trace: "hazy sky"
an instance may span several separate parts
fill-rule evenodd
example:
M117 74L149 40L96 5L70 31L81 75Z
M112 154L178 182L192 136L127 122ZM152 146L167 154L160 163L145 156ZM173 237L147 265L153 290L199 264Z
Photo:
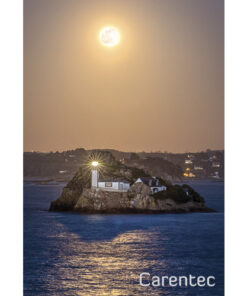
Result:
M68 0L24 0L24 135L25 151L35 150L44 151L65 150L79 147L90 148L112 148L125 151L154 151L158 150L174 152L199 151L209 148L222 150L224 143L224 0ZM99 29L109 25L119 28L121 41L117 46L110 48L104 47L99 41Z

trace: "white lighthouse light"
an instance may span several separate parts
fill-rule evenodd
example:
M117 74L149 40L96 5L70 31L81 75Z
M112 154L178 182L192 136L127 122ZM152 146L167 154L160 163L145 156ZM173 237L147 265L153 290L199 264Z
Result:
M99 165L98 161L93 161L92 164L93 167L97 167Z

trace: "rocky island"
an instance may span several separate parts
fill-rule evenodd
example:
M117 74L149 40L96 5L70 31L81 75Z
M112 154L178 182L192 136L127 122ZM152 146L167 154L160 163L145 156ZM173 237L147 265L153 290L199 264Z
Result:
M116 160L110 152L100 156L102 165L98 173L104 178L106 186L115 182L117 184L121 179L124 184L129 184L127 190L119 190L107 189L107 187L101 188L93 185L92 173L89 165L90 160L82 165L70 182L64 187L61 196L50 204L50 211L72 211L86 213L175 213L198 212L213 212L205 204L204 199L192 188L188 184L180 185L173 185L168 181L150 176L148 172L139 168L129 167ZM152 187L151 183L141 182L137 182L137 180L150 180L160 187ZM154 191L159 188L164 190Z

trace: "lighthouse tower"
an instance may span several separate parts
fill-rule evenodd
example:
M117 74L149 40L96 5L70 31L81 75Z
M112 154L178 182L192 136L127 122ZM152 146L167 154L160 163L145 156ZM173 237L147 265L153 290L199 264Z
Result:
M93 188L97 188L98 186L99 173L97 167L98 167L98 163L97 161L93 161L92 164L92 168L91 183L91 187Z

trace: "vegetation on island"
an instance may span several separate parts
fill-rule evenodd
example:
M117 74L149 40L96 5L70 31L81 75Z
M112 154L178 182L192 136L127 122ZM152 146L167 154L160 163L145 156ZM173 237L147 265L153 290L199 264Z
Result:
M183 186L177 185L168 185L166 191L161 191L153 194L153 197L158 200L172 199L174 201L178 204L180 204L185 203L190 201L199 202L204 202L204 200L193 188L186 184L181 185Z

